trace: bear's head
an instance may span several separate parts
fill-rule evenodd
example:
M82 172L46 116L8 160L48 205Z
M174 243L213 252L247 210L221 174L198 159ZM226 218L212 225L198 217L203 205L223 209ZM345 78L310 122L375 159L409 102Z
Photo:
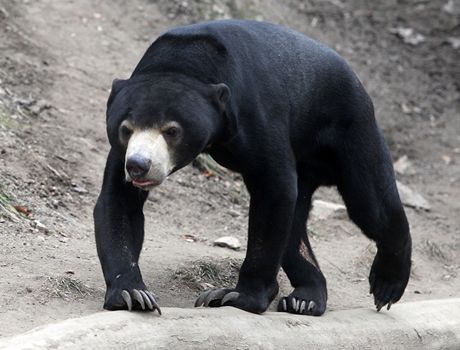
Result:
M229 88L224 84L206 84L194 79L172 74L170 75L150 75L146 77L132 77L127 80L114 80L107 106L107 132L112 147L118 149L124 158L126 180L141 189L148 190L164 181L168 175L193 161L198 154L228 131L229 125L228 115L226 106L229 99Z

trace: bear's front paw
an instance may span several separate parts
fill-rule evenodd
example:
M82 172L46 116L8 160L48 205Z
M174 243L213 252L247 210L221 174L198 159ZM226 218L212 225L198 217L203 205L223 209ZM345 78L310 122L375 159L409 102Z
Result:
M327 297L327 290L325 284L315 285L295 288L293 292L289 295L280 299L277 310L280 312L285 312L297 314L316 316L321 316L326 311Z
M126 273L117 275L114 280L107 289L105 298L104 309L109 310L128 310L153 311L158 310L158 312L161 316L161 311L154 294L147 289L137 268Z
M387 254L378 252L374 260L369 277L370 289L370 293L374 295L374 302L378 312L383 306L387 305L387 309L389 310L392 304L400 300L408 283L410 274L411 260L411 252L410 247L398 254Z
M278 293L278 286L277 283L275 287L263 292L255 293L251 293L250 291L244 292L238 289L218 288L205 291L200 294L195 303L195 307L203 306L206 307L210 307L231 306L253 313L259 314L266 311L270 303Z
M104 304L104 308L108 310L123 310L127 309L130 311L134 310L147 311L153 311L158 310L158 312L161 316L161 310L159 306L153 293L146 289L117 289L108 289L106 299Z

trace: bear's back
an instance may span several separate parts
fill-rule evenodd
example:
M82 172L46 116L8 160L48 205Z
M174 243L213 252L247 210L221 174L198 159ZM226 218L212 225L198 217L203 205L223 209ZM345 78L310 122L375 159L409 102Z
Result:
M268 72L273 78L293 81L303 76L312 76L339 66L347 67L342 58L333 50L296 31L274 24L248 20L220 20L199 23L176 28L169 31L160 36L148 49L136 68L133 75L147 72L159 72L170 71L192 75L206 82L213 83L226 80L228 74L257 75L260 80L266 77Z

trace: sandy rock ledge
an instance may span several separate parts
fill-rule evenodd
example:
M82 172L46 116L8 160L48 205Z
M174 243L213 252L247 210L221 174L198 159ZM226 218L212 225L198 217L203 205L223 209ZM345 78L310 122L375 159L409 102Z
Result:
M216 309L191 309L163 308L163 317L156 314L129 313L124 311L112 312L101 312L88 316L69 320L36 328L26 333L8 338L0 339L0 349L126 349L130 348L143 349L316 349L418 349L460 349L460 298L407 303L394 305L390 311L377 312L370 309L358 309L327 312L322 318L297 316L280 313L267 313L261 316L247 313L231 307Z

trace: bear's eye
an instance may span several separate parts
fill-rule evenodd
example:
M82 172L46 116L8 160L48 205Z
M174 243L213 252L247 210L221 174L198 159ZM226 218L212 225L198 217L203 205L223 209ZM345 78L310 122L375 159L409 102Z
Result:
M126 140L129 139L129 138L133 132L127 125L123 125L123 123L120 127L119 131L120 133L120 137L122 140Z
M171 138L177 137L180 131L180 129L179 128L175 126L170 126L172 127L169 127L165 130L163 132L165 135Z

